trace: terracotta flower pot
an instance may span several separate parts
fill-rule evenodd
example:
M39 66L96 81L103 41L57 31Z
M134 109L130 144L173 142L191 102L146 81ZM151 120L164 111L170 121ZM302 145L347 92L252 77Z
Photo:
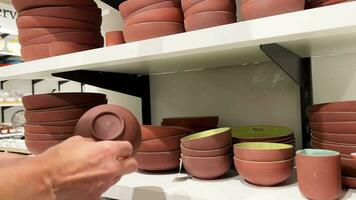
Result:
M216 128L218 124L219 120L219 117L217 116L200 116L196 117L184 117L168 118L164 118L162 121L162 123L169 125L167 126L172 125L186 127L198 127L211 129L212 128Z
M329 133L344 134L352 134L356 133L356 122L310 122L310 126L312 130L313 131Z
M181 127L166 127L147 125L142 125L141 128L142 141L152 140L154 139L165 138L180 135L187 135L191 133L191 130Z
M186 148L182 146L181 145L181 149L182 155L190 157L217 157L226 155L230 155L231 154L232 146L230 145L227 146L220 149L212 150L194 150Z
M180 150L180 139L188 134L183 134L185 135L178 135L166 137L155 139L143 141L139 149L140 152L156 152L175 151Z
M338 134L326 133L322 133L314 131L312 133L312 137L313 137L319 140L329 142L341 143L345 143L356 144L356 134Z
M123 35L123 32L121 31L109 31L111 32L107 32L105 35L106 46L112 46L122 44L126 43L125 42Z
M212 0L205 0L204 1L200 1L200 2L195 4L188 9L187 8L184 12L184 16L187 17L193 14L210 11L225 11L233 13L236 13L236 4L235 0L218 0L220 1Z
M126 17L138 10L139 10L148 6L150 6L167 1L168 0L137 0L133 1L125 1L119 5L119 10L121 15L123 19L126 19Z
M149 39L159 37L175 34L180 33L185 31L182 23L168 22L149 22L145 23L136 24L129 26L125 27L125 28L123 32L124 36L126 42L132 42L136 41Z
M50 17L38 16L21 16L23 17L18 17L16 20L17 26L19 29L32 28L68 28L82 30L90 31L99 33L100 31L100 26L97 26L92 24L79 21L61 18Z
M21 44L25 43L25 42L45 35L59 33L70 32L74 32L81 31L77 29L63 28L27 28L25 29L20 29L18 30L19 34L18 37Z
M73 7L80 6L97 7L97 4L92 0L49 0L51 1L45 0L30 0L32 1L26 0L12 0L12 3L16 10L20 12L21 11L22 11L34 8L42 7L61 6L69 6Z
M241 127L232 129L232 137L237 140L239 141L250 142L273 141L278 141L283 140L289 138L288 140L294 138L294 134L292 130L291 129L286 127L272 126L243 126Z
M227 146L228 145L230 145L232 140L231 135L231 129L229 128L218 128L220 129L215 129L207 131L201 132L185 137L181 139L181 143L183 147L194 150L213 150L220 149Z
M92 138L96 140L114 140L129 141L132 145L135 153L139 149L141 142L141 132L140 125L137 119L131 112L121 106L108 104L95 107L86 112L80 119L77 124L75 128L75 134L78 135L89 138Z
M350 154L356 151L356 145L347 145L339 143L329 143L318 141L314 139L312 139L311 142L311 144L315 147L322 149L327 149L337 151L341 153L342 154Z
M286 0L282 1L274 0L249 0L244 2L243 2L240 9L241 9L240 14L242 19L245 20L249 20L254 19L271 16L281 14L298 11L304 10L305 5L305 1L303 0Z
M65 140L59 140L41 141L31 141L26 139L25 142L26 145L28 149L32 154L36 155L41 153L47 150L47 149L60 143Z
M18 17L27 16L39 16L52 17L61 18L80 21L98 26L101 26L102 20L102 12L100 8L96 7L73 7L67 6L65 7L41 7L23 11L18 14Z
M190 15L185 18L184 23L186 31L190 31L207 28L234 23L235 23L237 19L235 13L223 11L209 11L207 12L202 12Z
M342 182L343 186L348 187L346 188L351 188L356 189L356 178L352 177L342 177Z
M79 119L89 108L85 109L71 109L65 110L45 111L25 111L25 117L27 122L32 123L48 122L57 121L62 121Z
M294 157L295 153L294 148L293 146L284 144L276 143L261 143L257 142L253 143L254 142L250 143L243 143L235 144L234 147L234 153L235 157L241 160L251 161L262 162L271 162L275 161L288 160Z
M151 153L143 152L138 152L135 157L138 163L138 169L149 171L164 171L169 170L176 169L179 167L180 159L180 151L172 151L170 152L149 152Z
M73 133L71 134L39 134L27 132L25 132L25 137L27 140L34 141L41 141L58 140L65 140L75 135Z
M340 154L334 151L326 150L305 149L303 150L297 151L296 156L297 174L298 182L298 186L301 193L306 197L310 199L336 199L340 196L342 191L341 184L341 169Z
M38 134L74 134L74 130L75 126L53 126L37 125L25 124L24 128L26 132Z
M154 9L139 13L129 18L125 21L125 26L130 26L130 25L143 23L150 22L172 22L183 23L184 19L183 13L181 9L172 7L170 8L164 8Z
M292 172L294 161L293 159L271 162L258 162L242 160L238 159L235 156L234 162L236 169L243 178L250 183L255 185L262 186L273 186L283 182L289 178Z
M312 122L349 122L356 121L356 112L310 112L308 115L309 120Z
M343 155L342 153L341 158L342 175L345 176L352 177L356 177L356 161L351 157L353 156L347 155Z
M190 157L182 155L181 156L183 162L184 168L188 173L197 178L202 179L215 179L220 177L226 173L230 168L232 163L232 157L231 155L227 155L216 157Z
M169 0L159 3L148 6L147 6L132 13L124 19L127 20L131 17L143 12L155 9L166 8L177 8L181 9L181 5L180 0Z
M308 107L307 112L346 112L356 112L356 101L345 101L343 102L334 102L328 103L318 104Z

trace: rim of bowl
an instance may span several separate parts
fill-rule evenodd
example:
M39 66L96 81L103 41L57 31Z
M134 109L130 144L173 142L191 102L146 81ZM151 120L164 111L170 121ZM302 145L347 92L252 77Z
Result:
M196 133L182 138L182 140L190 141L203 138L209 137L220 134L224 133L228 131L231 131L231 128L225 127L224 128L220 128L208 130Z
M317 157L330 157L342 155L339 152L331 150L323 149L301 149L303 150L298 150L296 153L296 154L304 156ZM314 154L314 152L317 152L318 154ZM308 152L312 152L313 153L308 153ZM322 154L319 154L320 152Z
M255 150L259 150L263 151L268 150L281 150L292 149L295 147L293 146L288 144L280 143L259 142L258 142L242 142L244 143L239 143L234 145L234 148L239 149ZM255 146L256 145L258 146Z
M183 157L187 158L198 159L204 160L209 159L213 159L227 157L231 157L232 155L233 154L222 155L224 156L209 157L200 157L186 156L182 154L181 155L182 159Z
M185 117L175 117L165 118L161 121L167 120L176 119L192 119L207 118L218 118L218 116L194 116L188 117L189 116Z
M232 147L232 143L230 143L230 144L222 148L213 150L196 150L187 148L182 145L182 144L180 145L181 149L185 149L189 151L200 152L205 152L203 153L211 152L215 152L227 149Z
M290 162L294 160L294 157L290 159L286 160L274 161L252 161L244 160L234 157L234 160L236 160L249 163L258 163L256 164L261 163L259 164L266 163L279 163Z

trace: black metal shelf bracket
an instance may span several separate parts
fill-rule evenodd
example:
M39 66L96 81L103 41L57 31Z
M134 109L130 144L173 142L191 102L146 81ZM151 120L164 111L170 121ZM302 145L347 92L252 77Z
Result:
M68 81L58 81L58 91L61 91L61 86L64 84L70 82Z
M32 91L33 96L35 93L35 85L40 82L44 80L45 79L35 79L31 81Z
M4 88L4 83L8 81L9 80L3 80L5 81L0 81L0 89L3 90Z
M75 81L85 84L91 85L102 88L118 92L137 97L141 98L142 102L142 108L143 124L151 124L151 113L150 90L150 79L149 75L127 74L123 73L101 72L97 71L81 70L66 72L55 73L51 75L69 80Z
M306 111L307 107L313 104L313 96L312 79L311 58L304 58L277 44L273 43L274 44L266 44L260 46L261 50L291 78L300 88L301 115L302 127L302 135L303 147L305 148L309 146L310 138L311 138L310 133L309 122Z
M10 108L14 106L2 106L1 109L1 115L2 119L1 117L1 122L4 123L5 121L5 110L9 109Z

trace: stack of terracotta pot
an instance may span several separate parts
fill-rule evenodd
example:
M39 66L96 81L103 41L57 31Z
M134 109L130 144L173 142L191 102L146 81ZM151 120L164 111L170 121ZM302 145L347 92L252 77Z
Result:
M174 127L146 126L141 126L142 142L138 152L136 156L138 163L138 168L142 170L151 171L163 171L175 169L179 167L180 159L180 139L186 136L191 133L191 130L181 127Z
M314 8L326 6L342 3L347 2L356 1L354 0L306 0L306 8Z
M244 20L249 20L254 19L271 16L281 14L298 11L304 10L305 4L305 0L282 0L284 1L276 0L262 0L264 1L256 0L241 0L241 6L240 11L241 19Z
M351 153L356 152L356 101L348 101L346 102L338 102L314 105L308 108L308 113L312 135L311 146L315 148L333 150L341 153L342 167L342 171L345 179L354 179L354 185L349 185L347 186L356 188L356 168L350 155Z
M215 179L220 177L226 173L230 168L232 163L231 146L231 132L230 128L220 128L207 131L201 132L185 137L181 139L181 143L182 159L185 170L191 175L197 178L204 179Z
M74 135L74 130L78 121L87 110L98 105L107 103L106 95L93 93L55 93L51 94L44 94L28 96L23 97L23 104L26 109L25 114L26 121L25 128L25 141L28 148L32 154L38 154L44 151L48 148L61 142Z
M168 118L164 118L161 123L162 126L179 126L187 128L195 132L199 132L203 131L217 128L217 126L219 121L219 117L217 116L208 116L204 117L186 117Z
M100 29L102 20L101 11L93 0L52 0L48 1L44 0L33 1L25 0L13 0L13 5L18 12L17 23L19 31L19 40L22 47L21 52L22 56L25 61L33 60L75 52L101 47L103 46L103 37L101 36Z
M183 19L184 21L183 13L181 8L180 1L174 0L127 0L119 5L119 10L121 15L124 20L124 27L123 32L125 41L130 42L164 36L170 35L178 33L185 32L184 28Z
M182 6L184 13L185 20L184 21L186 31L191 31L206 28L222 25L233 23L237 22L236 11L236 5L235 0L181 0Z

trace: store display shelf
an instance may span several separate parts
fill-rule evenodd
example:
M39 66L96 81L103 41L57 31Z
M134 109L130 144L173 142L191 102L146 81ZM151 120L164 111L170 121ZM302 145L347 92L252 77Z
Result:
M0 107L10 107L19 106L23 106L22 102L0 102Z
M356 1L342 4L269 17L195 31L142 41L81 52L24 63L9 67L0 68L0 80L17 79L30 79L50 77L52 73L80 70L90 70L112 72L142 74L169 73L169 72L199 70L203 68L220 67L235 65L243 65L270 60L260 49L260 45L273 43L277 43L298 54L305 57L316 56L326 56L335 54L356 52L356 45L352 42L356 36L356 20L345 20L354 18L356 10Z
M123 200L136 199L174 200L219 200L217 199L232 200L240 199L249 200L303 200L305 199L299 191L296 181L295 171L291 178L281 185L274 187L259 187L248 184L239 175L238 177L232 169L228 177L218 180L212 180L184 179L185 178L175 179L179 174L161 174L157 175L153 174L135 173L125 176L114 186L107 191L104 195L106 197ZM352 199L356 198L356 190L352 189L344 190L344 195L341 199Z

